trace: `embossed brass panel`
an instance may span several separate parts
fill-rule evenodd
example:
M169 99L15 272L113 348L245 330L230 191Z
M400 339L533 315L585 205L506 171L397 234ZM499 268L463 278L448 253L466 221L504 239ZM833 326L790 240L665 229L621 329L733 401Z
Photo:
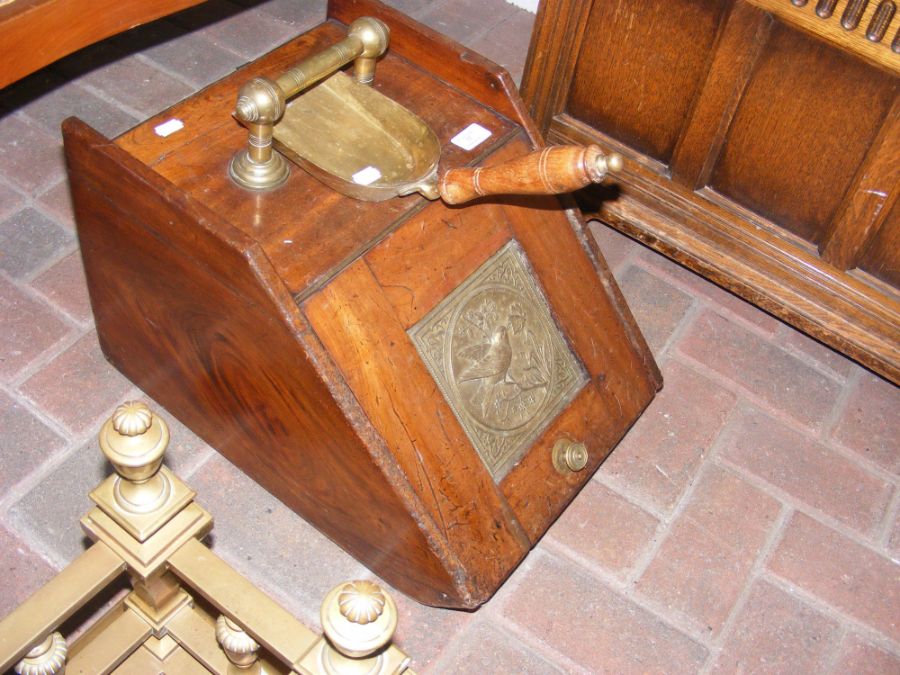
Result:
M533 441L568 403L588 380L584 369L570 349L551 316L549 307L535 281L523 252L512 240L459 286L408 332L416 348L481 458L495 480L499 481L516 462Z

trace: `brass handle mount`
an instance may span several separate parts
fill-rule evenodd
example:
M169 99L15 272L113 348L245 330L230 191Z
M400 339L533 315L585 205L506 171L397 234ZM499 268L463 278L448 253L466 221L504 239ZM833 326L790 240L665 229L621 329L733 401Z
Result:
M360 84L372 84L376 61L388 48L390 31L386 24L374 17L362 17L350 24L347 37L316 55L294 65L274 80L264 77L255 77L240 88L233 116L248 128L248 147L235 154L229 168L229 174L236 183L245 188L255 190L267 190L280 186L290 176L290 169L286 160L272 149L273 128L283 115L288 100L306 88L330 75L348 63L354 61L354 75Z
M588 451L583 443L564 438L560 438L554 445L552 451L552 460L554 467L559 473L564 475L581 471L586 467L589 459Z
M621 171L623 164L622 157L616 153L604 154L597 145L579 146L572 145L548 147L492 167L450 169L444 173L439 183L440 198L448 204L460 204L482 196L505 194L558 194L570 192L601 181L607 174Z

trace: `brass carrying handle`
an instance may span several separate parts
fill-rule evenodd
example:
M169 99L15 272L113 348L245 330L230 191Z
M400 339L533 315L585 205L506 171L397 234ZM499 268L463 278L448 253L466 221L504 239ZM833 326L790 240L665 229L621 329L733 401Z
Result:
M273 129L284 113L288 100L311 85L327 77L348 63L354 60L354 76L359 83L369 85L373 82L376 60L387 51L390 30L382 21L371 17L362 17L351 23L346 38L317 54L293 66L274 80L264 77L255 77L240 88L233 116L249 129L248 149L240 151L233 157L229 170L232 179L243 187L256 190L270 189L281 185L288 177L290 170L287 163L281 155L272 150Z
M597 145L583 146L555 146L536 151L492 167L451 169L445 172L438 184L441 199L447 204L460 204L482 196L506 194L558 194L570 192L600 181L608 174L620 171L623 165L622 157L616 153L604 154Z

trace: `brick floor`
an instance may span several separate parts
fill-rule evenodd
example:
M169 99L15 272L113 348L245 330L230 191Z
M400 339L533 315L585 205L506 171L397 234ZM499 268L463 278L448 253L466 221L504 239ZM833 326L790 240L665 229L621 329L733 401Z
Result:
M754 586L727 642L712 671L716 673L808 673L823 672L831 656L839 631L838 623L781 590L763 581Z
M798 513L792 519L784 538L773 555L768 567L776 574L835 608L841 610L894 641L900 640L900 572L896 561L858 543L808 516Z
M717 634L728 617L748 578L750 571L766 542L781 508L776 500L732 474L713 466L702 478L648 567L637 582L636 590L669 608L674 609L696 624L698 631Z
M601 468L597 477L617 490L623 491L652 508L667 513L674 509L698 472L736 401L735 395L717 383L676 361L669 361L663 369L664 388Z
M43 295L53 304L62 310L79 323L86 324L92 322L92 316L81 257L79 252L74 252L53 265L32 282L32 287Z
M656 518L608 488L592 480L582 491L548 532L547 541L557 543L586 562L595 564L621 578L625 578L635 567L653 541L659 522Z
M420 673L600 673L658 672L899 673L900 657L900 390L736 297L596 222L592 228L663 368L665 388L584 490L492 601L474 614L427 608L399 595L399 643ZM77 253L57 123L75 113L111 134L161 108L324 17L325 0L220 0L84 50L5 91L0 106L0 500L0 614L4 614L84 548L77 518L90 507L86 492L110 471L95 445L99 424L120 399L144 395L104 363L95 340ZM169 464L188 480L216 518L212 547L315 629L319 602L331 584L370 572L285 508L163 411L173 431ZM500 0L389 0L392 4L521 74L532 16Z

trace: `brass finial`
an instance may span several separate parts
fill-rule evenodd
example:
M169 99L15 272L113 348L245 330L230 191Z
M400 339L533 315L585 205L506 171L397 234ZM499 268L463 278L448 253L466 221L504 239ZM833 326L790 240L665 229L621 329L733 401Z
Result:
M339 653L347 657L358 658L369 656L391 641L397 626L397 608L391 597L376 584L370 581L358 580L341 584L333 589L326 595L321 608L321 618L323 629L329 641Z
M260 645L238 625L224 615L219 615L216 624L216 638L230 662L239 668L244 669L250 668L257 661L257 655Z
M118 407L114 412L112 417L113 427L118 433L127 436L135 436L143 434L150 428L153 416L149 408L144 404L140 402L126 402Z
M64 673L67 654L67 646L65 638L59 632L53 632L43 642L30 650L23 659L16 664L13 671L18 675L55 675Z
M169 431L165 421L153 414L146 404L136 401L130 401L119 406L100 431L99 440L101 450L111 463L119 477L115 489L116 504L130 513L146 513L160 506L167 498L170 488L168 481L158 473L164 454L169 442Z
M343 586L338 598L340 613L352 623L361 624L367 624L375 620L382 614L385 604L385 597L379 586L370 581L353 581Z

